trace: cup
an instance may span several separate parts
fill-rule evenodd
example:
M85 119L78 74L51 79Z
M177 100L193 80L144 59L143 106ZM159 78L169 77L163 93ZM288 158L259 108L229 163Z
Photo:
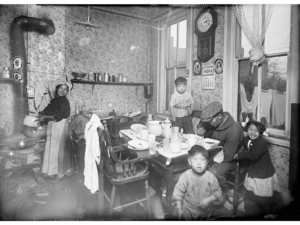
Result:
M246 126L246 122L241 122L242 127L245 127Z
M149 153L152 154L156 154L156 142L155 141L153 142L149 142Z
M149 153L152 154L156 154L156 143L155 138L157 137L153 134L149 134L148 136L149 148Z
M169 149L170 143L170 139L168 138L164 138L163 141L163 149L164 151L168 151Z
M148 132L149 133L147 129L141 129L140 134L141 139L146 140L147 140L148 136ZM155 135L154 137L154 142L155 140Z

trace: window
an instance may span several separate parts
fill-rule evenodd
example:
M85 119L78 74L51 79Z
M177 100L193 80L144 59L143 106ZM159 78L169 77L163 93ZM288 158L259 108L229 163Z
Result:
M288 102L287 87L287 80L289 77L289 53L290 49L291 5L274 5L273 11L265 37L263 45L265 51L266 59L262 65L252 71L249 59L249 51L251 47L242 30L240 45L238 60L238 86L239 90L238 95L238 104L237 113L238 121L245 121L247 117L261 122L268 128L267 131L271 134L286 136L288 132L287 121Z
M158 110L161 113L167 114L171 114L169 105L171 96L175 92L175 87L174 82L176 78L181 76L185 77L187 76L186 71L190 65L189 62L190 58L189 55L188 40L189 36L187 31L189 26L188 18L189 10L187 9L182 9L178 11L180 12L175 12L161 23L161 27L163 27L160 38L161 42L160 55L161 53L161 65L159 81L160 88L158 101L159 105Z

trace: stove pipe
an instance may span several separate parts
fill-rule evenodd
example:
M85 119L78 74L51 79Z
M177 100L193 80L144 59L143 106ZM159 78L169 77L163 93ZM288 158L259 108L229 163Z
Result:
M55 32L55 28L52 20L45 18L38 18L23 16L19 16L14 19L12 23L10 28L11 48L11 64L13 81L13 105L14 113L13 111L14 126L13 133L15 134L21 131L22 126L24 117L29 114L28 99L28 94L26 90L28 78L27 77L27 63L23 30L31 31L35 31L41 34L47 35L51 35Z

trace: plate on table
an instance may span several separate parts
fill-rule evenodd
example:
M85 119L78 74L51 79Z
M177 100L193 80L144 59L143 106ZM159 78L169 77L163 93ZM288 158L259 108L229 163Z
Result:
M145 150L149 148L149 143L147 141L141 140L130 140L128 143L128 147L133 150Z
M130 128L132 128L130 129L136 132L140 129L146 129L148 128L144 125L142 124L132 124Z
M143 138L138 134L135 136L139 139L146 141L148 141L148 135L147 138Z

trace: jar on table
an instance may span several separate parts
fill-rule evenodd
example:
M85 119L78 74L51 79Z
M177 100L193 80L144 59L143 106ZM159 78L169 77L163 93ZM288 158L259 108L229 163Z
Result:
M170 147L170 151L174 153L180 153L181 149L181 137L179 133L179 127L173 127L173 134L172 132Z

